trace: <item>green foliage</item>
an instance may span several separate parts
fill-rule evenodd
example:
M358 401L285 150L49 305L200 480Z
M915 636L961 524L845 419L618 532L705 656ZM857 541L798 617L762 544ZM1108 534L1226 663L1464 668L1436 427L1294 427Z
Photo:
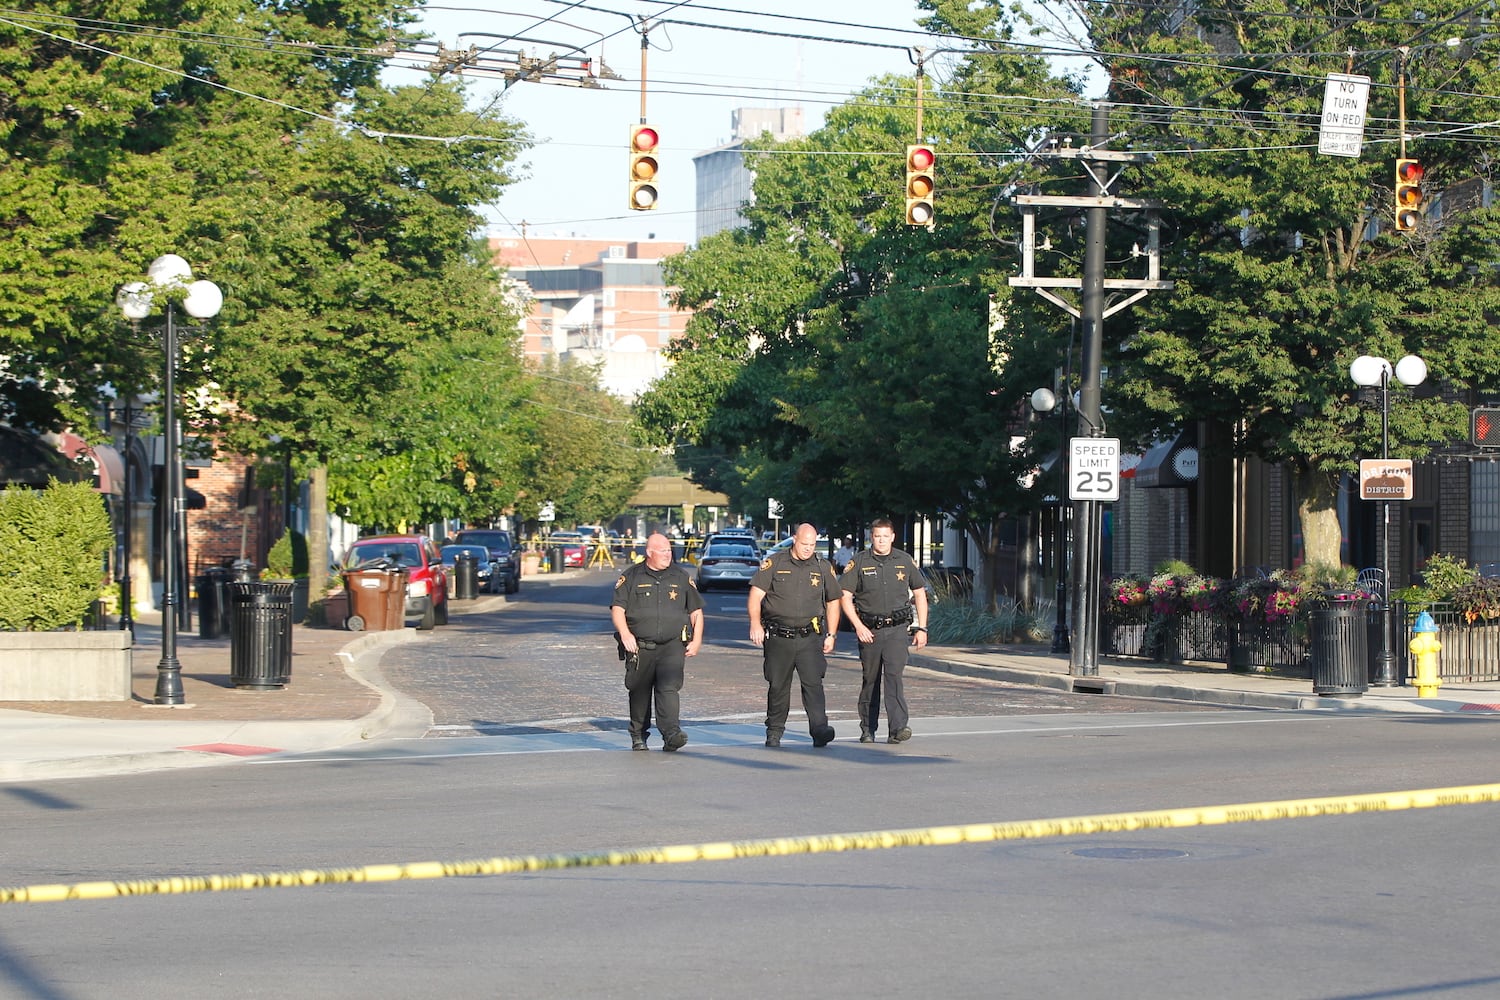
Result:
M294 579L308 576L309 570L308 548L305 536L291 529L287 529L268 551L264 576L271 579Z
M103 584L103 561L112 540L109 518L99 494L86 483L61 484L53 478L45 490L7 489L0 493L0 576L6 583L0 590L0 629L11 631L47 631L81 624L90 605L99 598Z
M1405 602L1410 610L1419 611L1436 602L1452 601L1462 591L1479 580L1479 571L1459 558L1443 553L1437 553L1429 558L1422 568L1422 582L1393 592L1392 597ZM1473 587L1468 597L1476 608L1483 607L1486 591Z
M940 601L928 609L928 641L943 645L993 645L1019 641L1032 642L1050 634L1048 602L1039 602L1037 608L1028 611L1012 600L1002 600L995 611L983 610L963 601Z
M1464 615L1466 621L1470 623L1491 622L1500 618L1500 578L1486 577L1476 577L1455 590L1451 598L1455 609Z
M1392 387L1389 425L1392 454L1415 458L1464 435L1463 389L1494 387L1500 377L1500 330L1491 321L1500 305L1500 275L1493 266L1498 214L1458 188L1477 189L1488 177L1488 162L1452 123L1489 121L1500 43L1488 36L1466 36L1460 45L1416 45L1412 31L1410 6L1383 7L1381 18L1347 21L1278 3L1250 8L1216 3L1194 5L1180 29L1151 6L1076 3L1094 49L1110 53L1111 132L1128 134L1137 149L1163 150L1151 165L1130 172L1127 184L1167 205L1162 273L1177 282L1173 292L1153 294L1114 321L1109 346L1120 374L1105 387L1118 432L1141 443L1165 429L1198 419L1234 429L1234 450L1290 465L1297 476L1305 545L1312 561L1335 562L1339 537L1331 519L1338 494L1329 484L1381 448L1381 410L1359 402L1347 368L1357 355L1422 355L1443 392ZM1317 119L1329 66L1326 41L1333 36L1357 58L1354 72L1371 76L1372 125L1359 158L1318 155L1306 122ZM1445 192L1441 210L1411 235L1393 232L1394 78L1399 64L1408 75L1406 114L1432 192ZM1432 24L1468 16L1467 5L1447 0L1419 10ZM1265 53L1275 53L1275 73L1266 72Z

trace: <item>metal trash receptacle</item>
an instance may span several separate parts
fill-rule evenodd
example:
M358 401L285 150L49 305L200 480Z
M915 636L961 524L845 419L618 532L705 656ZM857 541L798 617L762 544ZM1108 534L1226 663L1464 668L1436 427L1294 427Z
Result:
M233 575L229 570L219 567L211 567L195 579L199 625L199 638L214 639L228 634L230 630L231 614L230 588L233 581Z
M478 596L478 560L473 552L465 551L456 555L454 565L455 569L453 581L454 587L453 598L460 600L475 600Z
M550 562L550 571L554 573L559 573L564 571L565 567L565 557L563 548L560 545L551 547L549 554Z
M1320 696L1357 697L1369 690L1369 664L1367 610L1363 602L1336 600L1308 612L1310 653L1314 692Z
M382 568L376 567L346 571L343 575L345 589L348 596L349 615L344 624L349 631L376 631L404 628L406 589L409 573L405 568Z
M231 683L237 688L270 689L284 687L290 680L292 647L291 624L292 585L288 583L236 582L231 584L233 599L233 614L230 633L231 643Z

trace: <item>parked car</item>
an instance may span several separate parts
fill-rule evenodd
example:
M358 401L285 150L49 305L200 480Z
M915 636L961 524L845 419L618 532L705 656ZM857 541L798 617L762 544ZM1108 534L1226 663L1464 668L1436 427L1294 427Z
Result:
M503 585L496 559L487 547L481 545L466 543L452 543L441 547L441 558L450 575L450 579L454 576L457 559L465 553L472 554L476 560L479 591L483 593L499 593Z
M738 538L726 539L720 535L717 540L710 540L700 553L697 566L696 583L699 592L706 592L714 586L725 585L747 585L759 567L762 556L749 538Z
M588 557L587 542L579 532L558 531L553 533L548 537L547 544L549 549L560 547L563 553L563 568L582 568L586 566Z
M420 618L418 629L429 630L436 624L448 624L449 577L436 545L432 540L422 535L391 535L359 539L351 545L345 556L342 569L349 570L391 567L408 569L408 577L405 616Z
M481 545L487 548L499 567L499 582L496 586L508 594L515 594L519 590L521 582L521 566L519 554L514 547L511 535L508 531L496 529L461 529L454 538L457 543Z

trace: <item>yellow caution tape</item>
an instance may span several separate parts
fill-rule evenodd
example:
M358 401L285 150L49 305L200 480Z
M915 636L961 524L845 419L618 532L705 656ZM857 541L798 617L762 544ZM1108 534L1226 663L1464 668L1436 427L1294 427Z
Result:
M1164 829L1500 802L1500 783L1434 789L994 823L682 845L629 850L504 857L483 860L374 865L363 867L48 885L0 889L0 903L48 902L238 890L496 875L562 869L727 860L878 849L1050 838L1153 829Z

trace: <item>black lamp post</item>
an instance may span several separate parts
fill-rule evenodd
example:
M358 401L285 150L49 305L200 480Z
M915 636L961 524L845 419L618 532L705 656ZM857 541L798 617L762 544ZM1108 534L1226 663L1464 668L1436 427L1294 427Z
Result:
M1392 644L1392 608L1390 600L1390 500L1381 500L1381 557L1380 638L1371 685L1389 687L1398 685ZM1389 387L1393 369L1391 363L1382 357L1363 355L1353 361L1349 369L1352 380L1359 386L1378 389L1381 408L1381 459L1389 460ZM1426 362L1414 355L1407 355L1394 365L1394 376L1408 387L1421 384L1427 376Z
M163 524L162 650L154 698L156 705L180 705L185 703L180 664L176 654L177 615L177 569L180 541L178 523L181 488L181 471L175 408L175 372L177 349L175 306L180 301L183 309L195 319L208 319L218 314L224 297L216 284L204 280L192 281L191 268L183 258L171 253L157 258L147 270L148 282L133 282L120 288L116 301L127 319L138 321L151 315L154 296L160 293L165 306L163 405L164 477L163 499L167 500Z
M1056 613L1051 652L1057 654L1069 653L1071 649L1070 633L1067 623L1067 560L1069 525L1068 516L1069 508L1059 491L1057 499L1057 516L1054 528L1054 560L1057 576L1055 601ZM1030 403L1034 411L1041 414L1048 414L1058 407L1059 399L1049 388L1038 388L1030 395ZM1066 423L1066 398L1058 412L1062 428ZM1063 460L1061 435L1059 441L1059 466Z

